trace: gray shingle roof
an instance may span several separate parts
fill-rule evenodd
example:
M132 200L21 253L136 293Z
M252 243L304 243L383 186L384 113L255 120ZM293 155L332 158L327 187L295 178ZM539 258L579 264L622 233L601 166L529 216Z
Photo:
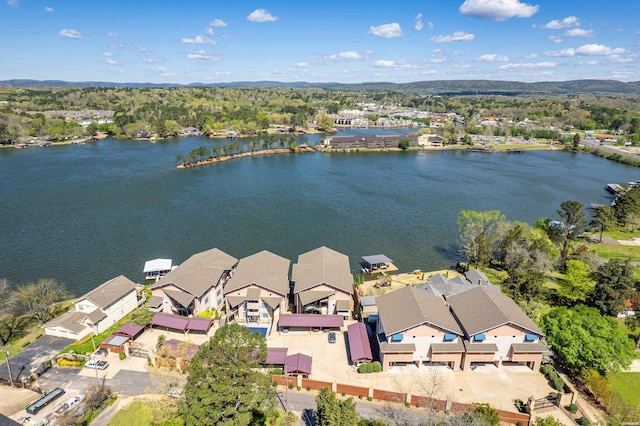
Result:
M512 299L488 288L486 284L456 295L452 296L447 299L454 314L469 337L495 328L507 324L511 324L539 335L544 335L539 328L518 306Z
M298 263L293 265L292 275L292 279L295 283L294 293L298 293L302 291L307 290L319 285L325 284L352 295L353 293L353 276L350 270L349 257L343 254L323 246L303 254L298 257Z
M335 291L319 291L307 290L309 291L304 291L299 294L300 303L304 306L322 299L327 298L335 294Z
M289 293L289 281L288 277L290 262L289 260L265 250L244 258L239 261L233 276L226 284L224 291L225 295L252 284L255 284L280 295L285 295Z
M462 335L462 331L452 315L447 308L443 300L431 294L413 287L403 287L405 288L388 293L377 298L379 320L382 324L386 335L390 335L401 332L421 324L429 324L455 334Z
M135 283L123 275L119 276L107 281L98 287L78 299L78 301L85 299L87 299L99 307L104 309L119 300L126 295L135 290Z
M178 303L185 308L188 308L194 300L194 296L185 292L176 290L163 289L162 291L170 298L174 300Z
M154 289L163 287L170 284L173 284L194 296L199 298L212 287L216 285L225 272L231 270L238 260L217 248L214 248L209 250L199 253L193 255L172 271L163 277L155 284L150 288Z
M81 323L87 316L87 314L79 311L69 311L55 318L44 325L45 328L50 327L59 326L77 334L87 329L88 328Z
M380 346L380 351L384 353L414 353L416 350L415 344L411 343L390 343L382 342L378 345Z

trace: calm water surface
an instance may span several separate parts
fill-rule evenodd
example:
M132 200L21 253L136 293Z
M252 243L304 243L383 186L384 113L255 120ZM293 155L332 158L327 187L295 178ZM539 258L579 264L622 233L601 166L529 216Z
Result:
M81 146L0 150L0 248L0 275L17 284L49 276L66 283L77 296L121 273L140 282L144 260L167 256L178 264L194 253L217 247L238 258L266 249L296 262L298 254L324 245L349 255L355 273L360 256L383 253L392 258L402 271L440 269L458 262L456 218L461 209L500 210L510 219L533 223L538 217L555 217L560 202L574 198L584 204L609 202L604 184L640 179L640 170L589 155L542 151L508 155L453 151L412 153L296 154L249 158L186 170L175 170L174 158L196 147L227 143L197 137L153 143L107 140ZM317 143L319 135L303 138L300 142Z

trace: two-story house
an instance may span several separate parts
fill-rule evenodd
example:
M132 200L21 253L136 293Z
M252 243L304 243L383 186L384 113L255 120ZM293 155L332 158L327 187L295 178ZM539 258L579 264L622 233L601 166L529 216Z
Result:
M406 287L377 297L378 317L376 334L378 339L380 351L380 359L384 372L391 366L411 364L420 365L440 364L449 366L456 371L461 365L464 349L462 341L463 332L446 305L443 299L427 292L413 287Z
M350 269L348 256L323 246L298 256L298 262L294 264L292 270L293 296L296 313L301 314L341 315L346 320L350 319L353 309L354 279Z
M239 261L233 275L224 286L224 298L226 302L226 318L227 322L258 323L272 323L275 314L288 312L289 277L290 260L265 250L244 258Z
M44 325L46 334L78 340L82 339L92 333L97 334L101 333L138 307L138 301L135 283L123 275L121 275L106 282L74 301L74 309L52 320Z
M214 248L203 252L192 255L180 265L162 277L151 287L153 299L159 303L157 311L188 316L197 314L208 309L214 309L220 311L224 304L223 288L238 260L217 248Z
M504 362L511 362L524 363L537 372L541 362L542 354L547 351L545 345L540 342L540 338L544 335L537 325L524 313L512 299L488 288L485 284L447 298L452 312L463 330L465 351L463 363L463 369L468 369L472 363L494 363L499 366Z

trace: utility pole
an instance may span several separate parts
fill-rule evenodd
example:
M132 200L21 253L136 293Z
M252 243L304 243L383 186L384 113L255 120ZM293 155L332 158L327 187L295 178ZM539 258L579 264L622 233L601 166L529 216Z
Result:
M14 384L13 380L13 377L10 363L9 358L10 351L4 350L5 354L8 371L9 375L10 385L12 388Z

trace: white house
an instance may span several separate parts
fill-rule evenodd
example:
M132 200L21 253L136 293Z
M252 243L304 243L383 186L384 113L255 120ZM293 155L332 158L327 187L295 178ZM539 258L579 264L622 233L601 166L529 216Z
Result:
M121 275L106 282L78 299L74 303L74 309L52 320L44 325L45 334L79 340L92 333L97 334L101 333L138 307L137 293L135 287L135 283L124 276Z

